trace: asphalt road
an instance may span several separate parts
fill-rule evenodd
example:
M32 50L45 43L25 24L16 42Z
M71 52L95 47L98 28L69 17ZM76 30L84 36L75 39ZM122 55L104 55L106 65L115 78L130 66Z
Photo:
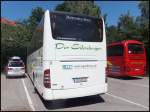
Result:
M108 78L108 91L106 94L98 96L94 96L81 98L77 98L65 100L59 100L52 103L52 102L43 101L41 97L35 91L34 93L33 85L29 77L14 78L6 79L5 75L1 73L1 111L6 110L27 111L31 111L36 110L43 111L47 110L58 111L83 111L81 110L88 111L148 111L149 109L149 77L145 77L125 78Z

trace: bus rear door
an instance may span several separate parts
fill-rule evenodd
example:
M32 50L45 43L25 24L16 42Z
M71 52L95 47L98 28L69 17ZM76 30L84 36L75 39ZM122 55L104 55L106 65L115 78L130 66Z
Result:
M144 75L146 66L146 58L144 48L142 44L129 43L127 49L127 58L128 56L127 60L126 64L127 62L128 69L126 70L127 74L131 76L140 75Z

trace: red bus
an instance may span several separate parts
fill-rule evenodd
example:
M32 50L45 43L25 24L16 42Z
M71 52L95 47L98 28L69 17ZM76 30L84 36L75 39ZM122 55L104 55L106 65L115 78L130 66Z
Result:
M145 49L143 43L139 42L140 41L130 40L123 40L125 41L118 42L114 42L108 45L107 48L107 75L110 76L141 76L145 75L146 71L146 56Z

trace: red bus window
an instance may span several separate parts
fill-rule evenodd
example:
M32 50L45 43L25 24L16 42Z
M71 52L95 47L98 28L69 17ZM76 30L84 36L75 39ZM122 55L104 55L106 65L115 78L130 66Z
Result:
M128 53L131 54L139 54L144 53L144 50L141 44L128 44Z

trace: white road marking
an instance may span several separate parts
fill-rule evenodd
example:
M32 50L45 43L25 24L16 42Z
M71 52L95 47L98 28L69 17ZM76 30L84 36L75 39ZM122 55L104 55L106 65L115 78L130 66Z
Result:
M139 86L147 88L149 88L149 86L147 85L141 84L133 83L129 82L131 83L128 82L125 82L117 80L118 79L111 79L113 78L109 79L111 78L107 79L110 80L116 81L122 83L131 84L129 85Z
M144 109L149 109L149 107L143 105L138 103L136 103L127 99L117 96L114 95L109 93L105 93L110 96L124 101L138 106L141 107L146 108Z
M35 109L32 102L31 98L28 91L24 81L24 79L22 79L22 81L25 91L29 105L31 107L32 111L35 111Z

